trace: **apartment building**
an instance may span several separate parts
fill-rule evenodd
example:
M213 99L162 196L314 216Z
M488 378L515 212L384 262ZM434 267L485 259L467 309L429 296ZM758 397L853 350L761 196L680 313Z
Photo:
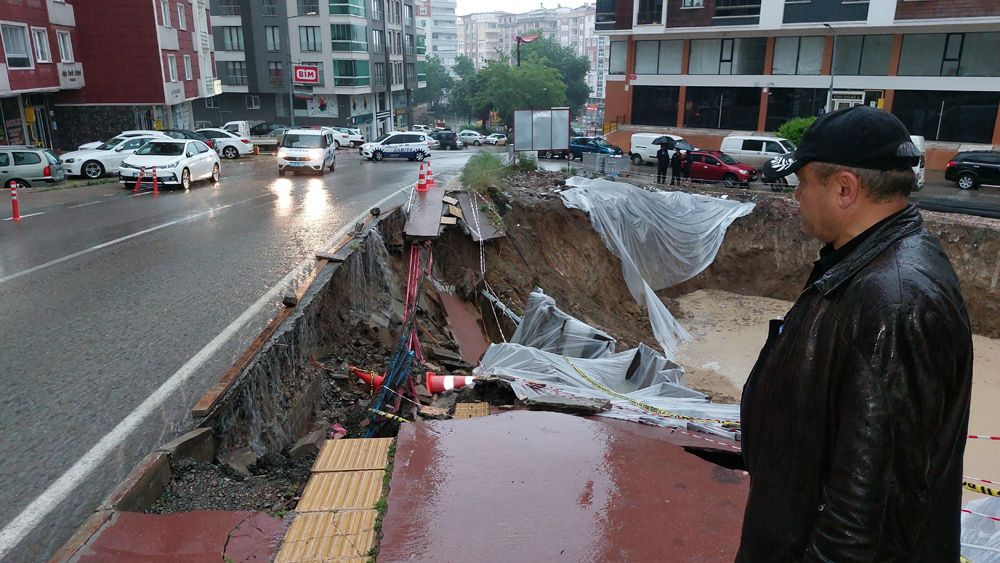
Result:
M413 91L426 85L425 39L417 26L414 0L211 0L211 21L214 31L217 68L223 91L196 108L197 122L204 124L219 124L231 120L266 121L300 125L328 125L360 128L369 138L411 123L411 103ZM315 67L318 71L318 82L308 84L296 82L291 71L294 66Z
M83 65L76 60L77 27L74 6L63 1L50 0L28 3L0 3L0 35L2 39L3 57L0 70L0 144L36 144L42 146L52 146L60 125L54 117L53 95L61 91L81 89L85 84Z
M516 36L537 32L549 39L574 50L577 55L586 57L590 62L591 69L586 78L591 90L591 104L603 104L608 38L595 33L596 8L592 3L576 8L559 7L550 9L539 9L519 14L493 12L467 15L459 17L459 52L473 59L479 69L486 60L496 59L500 53L513 56L516 51Z
M896 114L914 134L923 135L928 141L954 144L941 149L952 150L960 144L1000 144L1000 1L986 0L597 0L596 31L610 40L605 119L615 127L644 126L730 130L773 131L789 119L862 104L883 108Z
M59 148L74 148L80 143L110 137L123 130L141 128L192 128L194 124L193 102L215 94L219 86L215 79L207 0L155 0L122 2L118 0L45 0L46 8L59 10L64 22L75 17L76 28L65 41L59 35L60 60L84 62L87 68L85 85L79 63L62 63L71 65L59 71L59 80L66 80L70 71L74 74L79 70L79 85L74 88L64 88L55 94L51 114L57 123L55 145ZM28 6L42 2L27 1Z
M443 65L449 72L453 69L458 52L458 27L456 23L456 0L428 0L430 11L430 23L428 39L428 54L438 57Z

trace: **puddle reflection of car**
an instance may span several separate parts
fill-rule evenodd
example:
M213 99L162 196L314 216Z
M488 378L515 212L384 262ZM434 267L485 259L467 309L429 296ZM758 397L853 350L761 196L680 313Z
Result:
M132 155L122 161L119 171L119 179L126 188L133 188L141 173L143 182L151 182L154 172L159 185L174 185L188 190L193 182L205 179L218 182L221 177L221 169L219 155L204 143L196 140L154 140L147 143Z

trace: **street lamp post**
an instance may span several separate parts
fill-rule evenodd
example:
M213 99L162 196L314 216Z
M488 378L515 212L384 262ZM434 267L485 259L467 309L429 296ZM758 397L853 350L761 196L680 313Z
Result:
M295 124L294 107L294 74L293 70L291 49L292 49L290 26L286 24L288 55L288 67L287 71L289 75L289 102L290 126L294 128ZM304 14L298 14L286 17L286 23L295 18L305 16L313 16L318 15L317 12L311 11Z
M833 92L835 72L835 61L838 35L835 29L828 23L822 24L833 33L833 45L831 58L830 75L830 84L827 97L826 110L827 113L833 111Z

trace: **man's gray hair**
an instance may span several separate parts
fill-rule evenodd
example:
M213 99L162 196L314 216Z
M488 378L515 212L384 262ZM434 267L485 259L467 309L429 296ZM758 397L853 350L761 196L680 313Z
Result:
M821 162L814 162L814 168L820 181L825 182L832 176L838 172L845 171L852 173L858 178L862 187L868 191L870 199L874 202L882 202L897 196L908 197L916 185L916 178L912 169L900 170L879 170L858 168Z

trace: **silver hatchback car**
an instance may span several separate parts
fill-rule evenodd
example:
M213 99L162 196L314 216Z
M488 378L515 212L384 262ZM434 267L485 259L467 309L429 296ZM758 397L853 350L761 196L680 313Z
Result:
M63 181L66 177L62 162L51 150L25 145L0 145L0 181L3 187L7 187L9 180L16 180L22 185L28 187L39 184L53 184Z

